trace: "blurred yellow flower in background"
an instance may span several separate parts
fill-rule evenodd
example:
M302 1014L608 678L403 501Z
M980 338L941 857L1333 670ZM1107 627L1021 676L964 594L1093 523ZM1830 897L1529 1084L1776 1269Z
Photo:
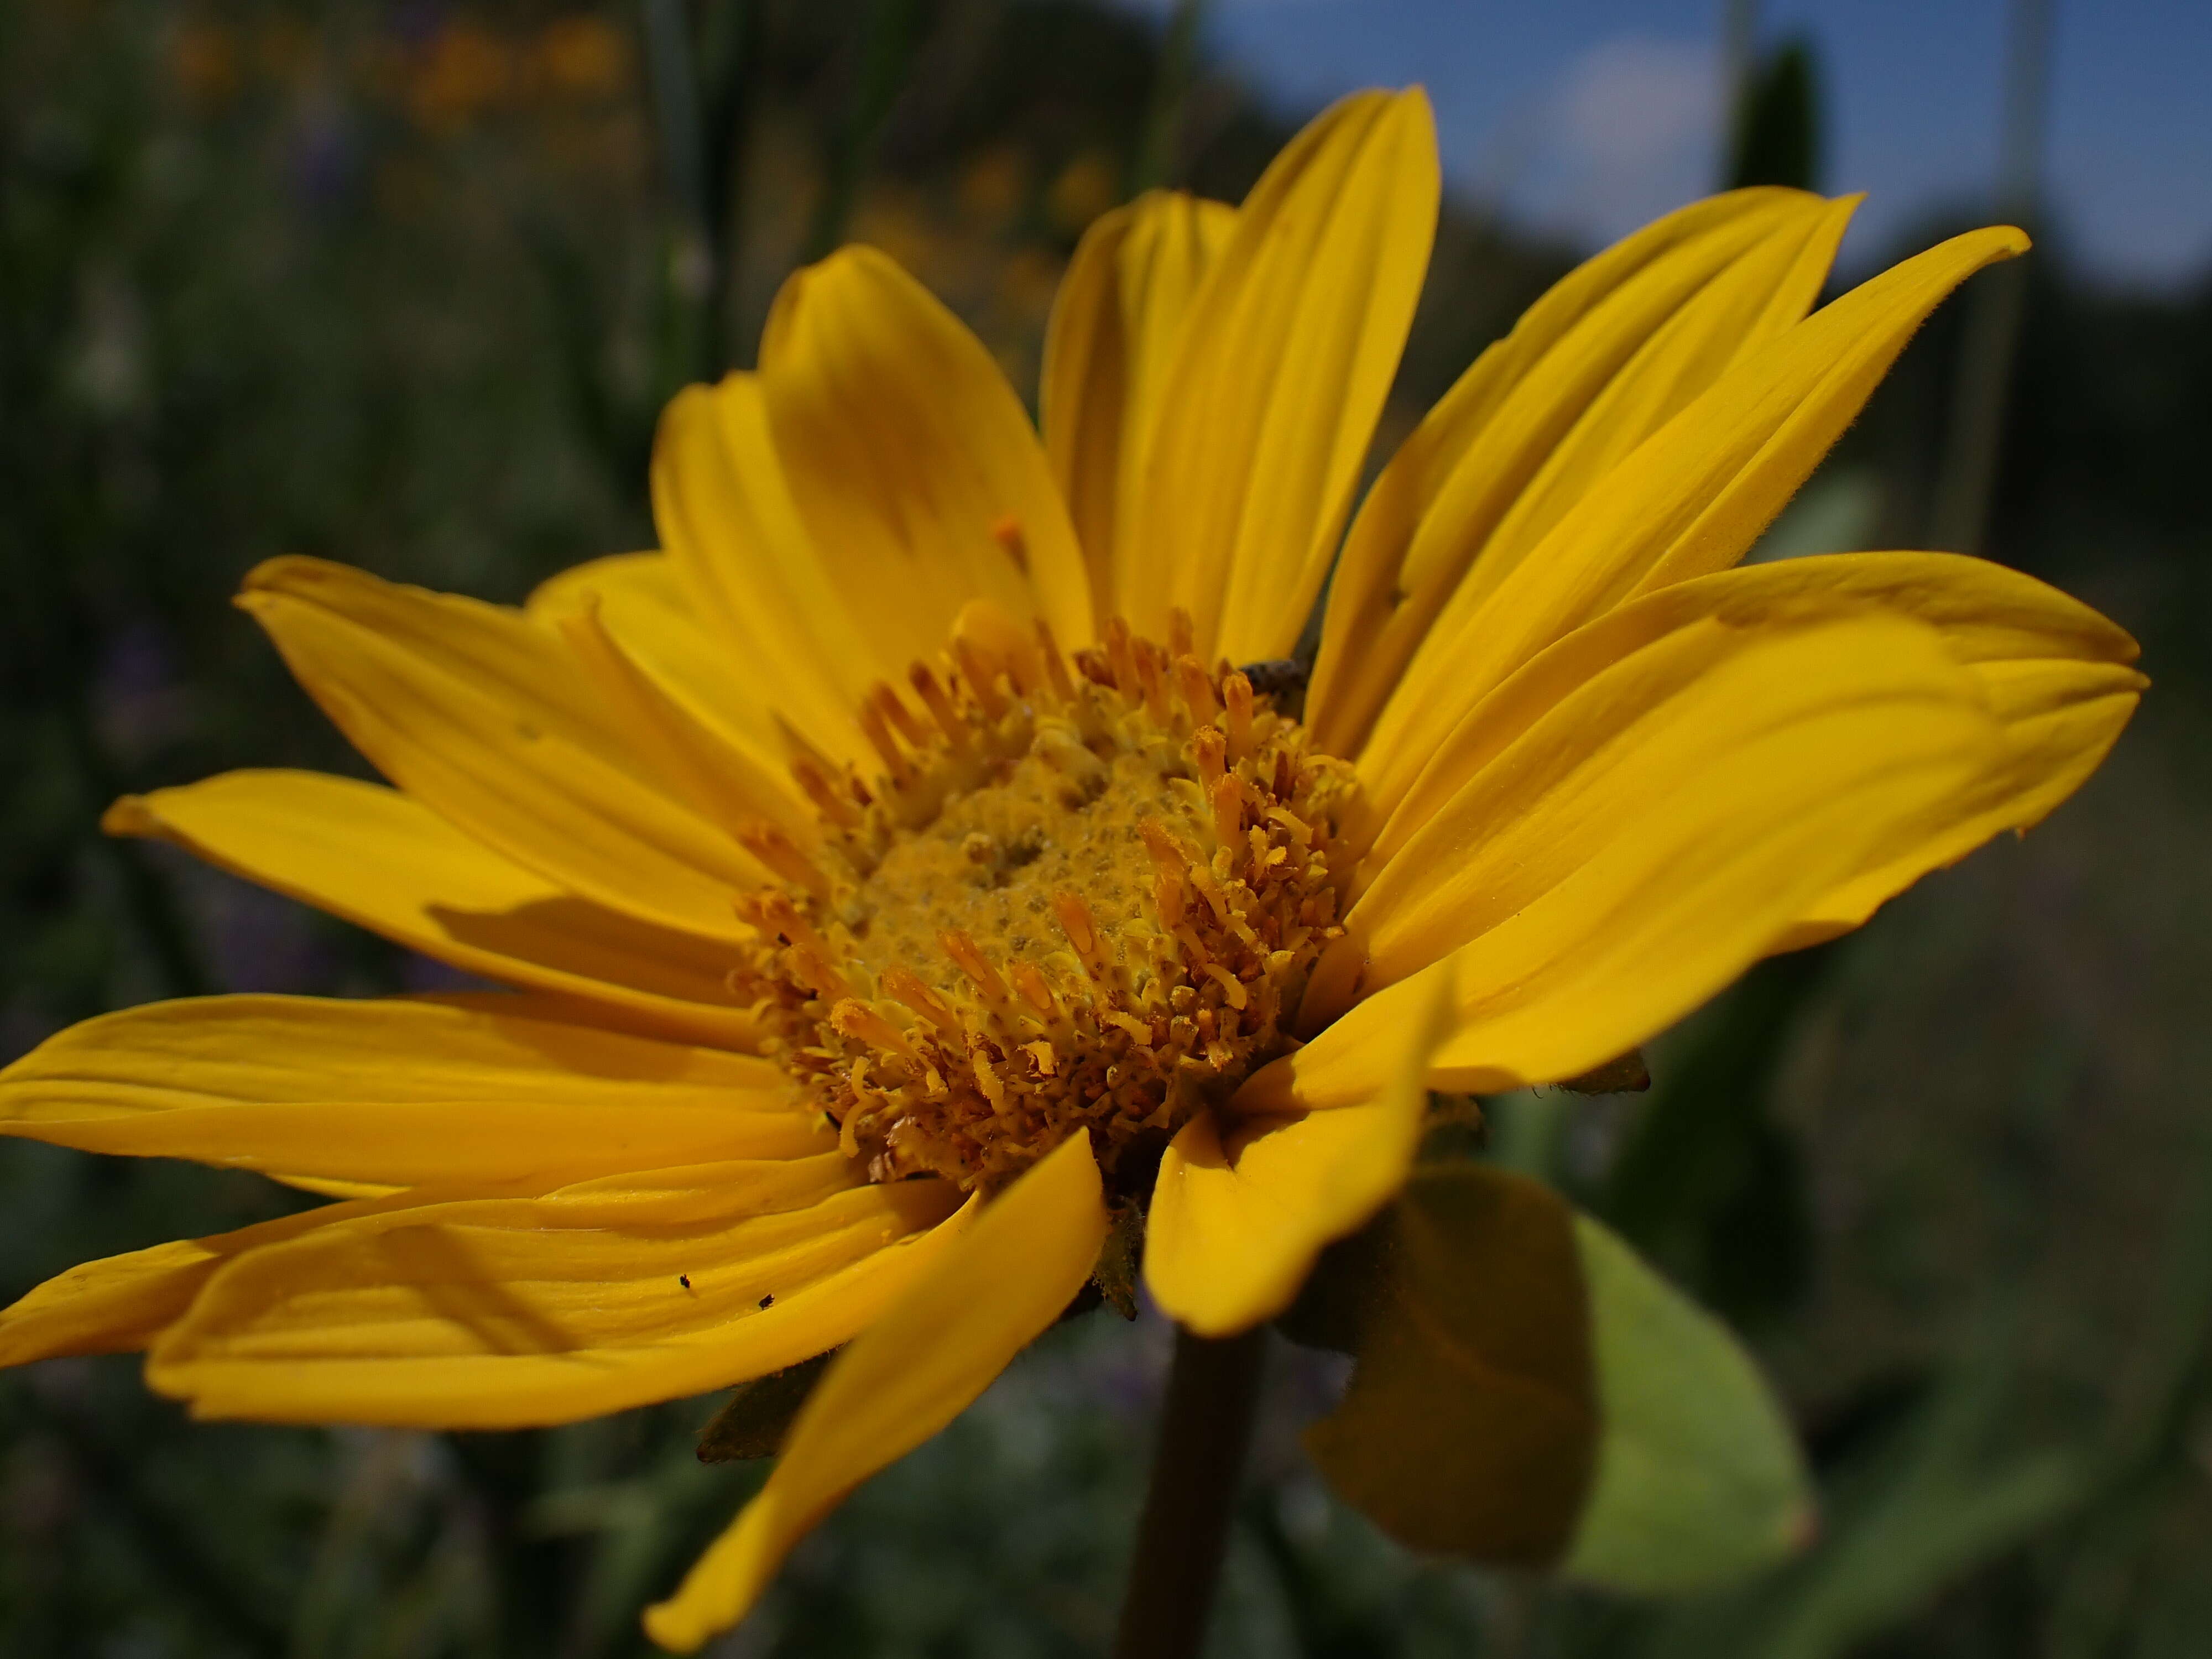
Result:
M1143 1277L1163 1309L1199 1334L1243 1331L1285 1309L1323 1246L1359 1227L1408 1177L1431 1090L1489 1092L1585 1073L1686 1014L1760 957L1850 929L1917 877L2046 813L2098 765L2142 687L2125 634L2043 584L1972 558L1898 551L1737 565L1933 307L1970 273L2026 246L2007 228L1955 238L1813 311L1853 204L1761 188L1692 204L1581 266L1477 362L1398 451L1344 528L1426 269L1440 187L1428 104L1419 92L1349 97L1294 139L1239 208L1155 191L1093 223L1061 284L1047 343L1038 433L982 345L884 254L852 247L790 279L767 323L757 371L683 392L663 417L652 477L661 550L586 564L509 611L298 558L256 570L240 601L390 788L302 773L242 772L118 803L112 829L155 837L514 990L374 1002L230 996L128 1010L65 1031L0 1076L0 1128L78 1147L253 1168L339 1200L279 1221L82 1266L0 1314L0 1361L145 1347L150 1382L204 1416L477 1428L553 1423L731 1385L839 1348L761 1492L647 1626L680 1651L743 1618L792 1546L854 1486L947 1424L1084 1289L1113 1232L1144 1224ZM489 61L456 46L434 104L457 112L493 95ZM1308 690L1284 669L1334 567Z

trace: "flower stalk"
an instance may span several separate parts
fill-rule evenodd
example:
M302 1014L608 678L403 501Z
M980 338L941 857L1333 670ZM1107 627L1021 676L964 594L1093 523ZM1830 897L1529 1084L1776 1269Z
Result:
M1265 1327L1224 1340L1206 1339L1179 1328L1150 1480L1113 1653L1116 1659L1188 1659L1200 1651L1218 1579L1236 1494L1249 1443L1263 1364Z

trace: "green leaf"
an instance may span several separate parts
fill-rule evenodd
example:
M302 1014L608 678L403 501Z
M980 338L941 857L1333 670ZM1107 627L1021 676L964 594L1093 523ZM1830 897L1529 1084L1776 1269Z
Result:
M1299 1339L1352 1345L1358 1363L1340 1408L1307 1433L1308 1449L1338 1493L1405 1545L1484 1561L1556 1569L1584 1582L1638 1593L1689 1589L1765 1566L1810 1538L1813 1512L1804 1468L1786 1422L1749 1358L1723 1327L1669 1286L1620 1241L1539 1182L1492 1165L1468 1163L1421 1168L1398 1201L1366 1231L1332 1249L1292 1317Z
M1775 1080L1790 1043L1834 973L1843 946L1834 944L1769 959L1752 969L1692 1023L1682 1042L1670 1049L1663 1078L1619 1153L1594 1209L1632 1245L1712 1308L1746 1328L1781 1314L1796 1302L1810 1278L1811 1231L1805 1177L1795 1137L1777 1120L1772 1106Z
M1555 1194L1534 1182L1472 1163L1424 1168L1359 1243L1360 1261L1375 1289L1359 1322L1358 1370L1338 1410L1307 1431L1307 1448L1337 1492L1400 1541L1416 1548L1535 1566L1554 1562L1570 1542L1589 1480L1597 1434L1587 1310L1570 1212Z
M834 1350L739 1385L702 1431L697 1448L698 1461L709 1463L767 1458L776 1455L792 1422L826 1367L840 1350Z
M1585 1216L1575 1218L1574 1233L1589 1302L1601 1434L1595 1478L1562 1570L1568 1577L1618 1589L1646 1592L1679 1591L1747 1574L1799 1549L1814 1536L1815 1513L1806 1470L1790 1425L1751 1360L1725 1327L1672 1288L1616 1237Z

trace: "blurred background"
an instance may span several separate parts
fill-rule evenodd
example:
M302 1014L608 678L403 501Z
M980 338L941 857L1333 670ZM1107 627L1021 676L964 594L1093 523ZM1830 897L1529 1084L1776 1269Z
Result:
M1562 1183L1750 1337L1799 1417L1826 1495L1819 1545L1765 1580L1675 1607L1640 1606L1408 1556L1333 1501L1300 1459L1296 1435L1341 1382L1341 1363L1279 1345L1211 1652L1228 1656L2190 1656L2212 1651L2212 13L2199 5L1994 0L1958 4L1261 0L1101 5L1064 0L637 0L606 5L47 0L0 10L0 1044L8 1057L102 1009L216 988L363 994L451 982L441 969L227 878L95 831L112 797L250 763L360 770L228 598L254 562L295 550L503 600L582 558L651 544L644 468L657 408L678 385L744 364L781 276L848 238L888 248L975 325L1028 396L1054 283L1086 222L1148 183L1237 198L1295 125L1352 84L1425 81L1437 101L1449 185L1436 261L1378 453L1576 258L1681 201L1737 181L1873 191L1841 262L1849 282L1973 222L2027 222L2038 252L1977 279L1936 319L1756 556L1893 544L1979 550L2084 596L2137 633L2155 689L2103 773L2043 827L1924 883L1849 941L1767 964L1655 1048L1650 1094L1589 1099L1547 1091L1492 1102L1489 1154ZM118 1357L0 1375L0 1655L340 1659L640 1654L635 1618L758 1481L759 1466L702 1467L691 1448L711 1399L540 1434L447 1436L190 1426ZM869 1486L806 1546L726 1655L1024 1656L1104 1651L1141 1488L1167 1331L1097 1315L1058 1329L949 1432ZM0 1142L0 1303L79 1260L260 1219L304 1200L247 1176Z

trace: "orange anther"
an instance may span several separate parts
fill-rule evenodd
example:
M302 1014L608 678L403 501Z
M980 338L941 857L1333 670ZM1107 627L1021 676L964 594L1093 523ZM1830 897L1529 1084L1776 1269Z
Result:
M1158 646L1147 639L1133 640L1132 647L1139 690L1148 713L1155 722L1164 726L1170 720L1166 655Z
M1184 607L1179 605L1171 608L1170 614L1169 633L1170 650L1177 657L1195 654L1194 629L1191 613Z
M917 660L909 666L908 680L950 745L957 749L967 746L969 735L966 722L942 684L927 665Z
M950 647L963 682L988 719L995 720L1003 717L1010 705L997 686L998 677L1004 669L999 659L969 639L955 635Z
M1141 695L1130 629L1126 619L1117 615L1109 619L1105 628L1104 639L1108 662L1116 687L1130 704L1136 704Z
M1231 761L1242 762L1251 751L1255 708L1254 693L1250 680L1241 670L1232 671L1225 678L1221 688L1228 717L1227 733Z
M928 732L888 683L878 680L869 689L868 698L909 746L918 750L926 750L929 739Z
M1215 831L1221 845L1233 847L1243 836L1243 785L1234 775L1224 774L1208 792Z
M854 997L838 1001L830 1011L830 1024L836 1031L919 1066L921 1058L904 1032L899 1029L869 1004Z
M1072 703L1076 700L1075 688L1065 659L1061 654L1051 629L1044 619L1041 617L1036 620L1035 631L1046 675L1054 693L1062 702Z
M1157 869L1180 876L1188 861L1183 850L1158 818L1146 818L1139 826L1140 835Z
M1227 750L1227 738L1218 726L1206 726L1200 728L1193 736L1194 757L1198 769L1201 786L1209 799L1224 776Z
M854 989L825 957L812 947L795 946L793 954L793 972L799 981L822 996L836 999L851 998Z
M963 1038L965 1033L955 1009L946 1000L904 967L894 966L885 969L879 978L884 992L919 1014L945 1036Z
M1098 939L1094 921L1088 907L1079 896L1064 889L1053 894L1051 903L1054 915L1071 945L1088 967L1097 951Z
M828 878L782 830L765 822L740 826L736 834L740 844L771 872L801 886L818 898L828 898L831 888Z
M788 896L782 892L770 891L740 901L738 907L741 918L783 939L788 945L810 948L827 957L835 954L826 940L799 912Z
M824 817L847 829L857 827L862 822L860 811L849 795L837 788L823 765L811 757L801 756L792 762L789 769L802 790Z
M1195 656L1186 652L1175 659L1174 666L1178 689L1194 726L1203 726L1213 722L1220 708L1210 676Z
M1005 981L982 954L970 936L962 931L948 930L939 933L939 945L950 960L975 985L987 1001L996 1007L1007 1001L1008 993Z
M1010 970L1009 975L1015 988L1039 1016L1048 1020L1058 1019L1060 1016L1059 1006L1048 984L1035 964L1026 962L1018 962Z
M1139 827L1155 867L1153 895L1155 907L1163 925L1172 927L1183 918L1186 896L1184 882L1185 858L1164 828L1157 819L1145 819Z
M913 777L915 770L891 732L880 705L872 696L863 700L857 712L857 721L864 737L882 759L895 784L902 785Z

